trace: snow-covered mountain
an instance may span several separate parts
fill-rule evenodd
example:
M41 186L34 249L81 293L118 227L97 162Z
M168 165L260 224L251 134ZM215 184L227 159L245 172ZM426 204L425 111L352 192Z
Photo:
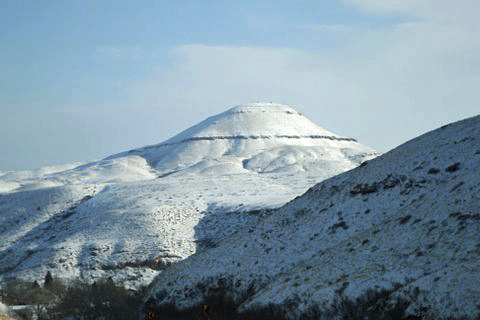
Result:
M125 152L91 163L51 167L30 171L0 173L0 226L0 278L5 279L13 277L41 279L49 269L55 276L88 280L109 276L116 280L135 286L147 283L165 267L213 244L242 228L256 223L269 209L278 207L304 192L316 182L353 168L377 155L373 150L358 143L353 139L342 137L322 129L288 106L275 104L257 103L238 106L218 115L214 116L162 143Z
M204 297L216 292L227 292L243 312L256 309L283 310L281 314L290 319L301 319L314 313L319 320L321 313L330 315L344 311L353 312L350 304L369 299L368 312L400 300L405 302L406 312L422 319L473 318L479 313L480 289L480 115L441 128L421 136L350 171L321 182L253 226L245 228L225 239L213 248L200 252L169 268L155 279L146 300L146 308L159 310L174 305L181 311L204 302ZM374 301L372 292L383 292Z

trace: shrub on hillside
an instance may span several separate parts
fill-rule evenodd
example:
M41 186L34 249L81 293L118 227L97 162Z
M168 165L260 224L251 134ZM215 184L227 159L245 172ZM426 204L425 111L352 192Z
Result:
M87 319L114 319L118 320L127 319L137 319L143 293L131 291L119 286L116 286L110 278L106 280L100 280L91 285L79 282L77 282L67 287L59 302L49 312L59 318L68 317Z
M0 291L0 296L7 305L23 305L28 306L16 313L24 319L30 319L34 316L39 320L72 318L70 319L102 319L106 320L113 319L137 319L144 291L134 291L115 285L111 279L103 279L91 284L76 282L65 284L60 280L47 273L43 287L36 282L29 282L17 279L6 282Z
M390 289L382 289L368 290L362 295L354 299L344 296L342 292L338 292L331 305L313 305L309 308L299 311L298 306L308 304L299 295L279 305L268 305L250 309L244 312L239 312L239 306L250 298L252 294L246 294L238 300L232 299L231 283L227 282L224 286L220 286L212 290L202 285L196 286L203 291L196 294L203 294L203 301L195 306L180 310L173 304L157 307L154 300L147 301L144 312L149 315L148 319L161 320L177 319L192 320L204 319L213 320L270 320L284 320L288 319L297 320L317 320L321 319L348 320L416 320L420 319L429 320L434 318L423 317L429 310L421 310L421 315L407 315L406 311L410 304L410 300L415 300L414 294L409 301L392 297L399 288L399 284ZM449 320L458 320L467 318L449 318ZM472 318L480 320L480 314ZM205 313L205 306L208 306L208 314ZM438 316L435 320L439 320Z
M51 296L48 292L44 292L43 288L40 287L37 282L30 282L23 280L19 279L15 279L6 282L2 287L0 294L2 298L4 303L8 305L31 305L45 303Z

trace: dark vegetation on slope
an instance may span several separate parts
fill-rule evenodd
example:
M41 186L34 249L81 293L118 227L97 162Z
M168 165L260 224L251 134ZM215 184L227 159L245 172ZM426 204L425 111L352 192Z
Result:
M364 294L353 300L347 297L339 290L331 305L327 306L316 305L299 314L295 312L298 308L301 298L288 300L282 305L269 305L243 312L239 310L239 305L248 300L253 294L253 290L244 294L240 299L234 300L230 294L230 283L229 285L205 292L201 303L187 309L179 309L173 304L156 306L153 301L147 301L144 308L145 317L149 320L196 320L200 319L217 320L325 320L446 320L480 319L480 307L477 315L457 318L450 317L433 319L427 316L413 316L406 313L406 309L410 306L410 302L404 299L394 298L393 294L402 286L398 284L391 289L368 289ZM430 310L417 310L422 314L428 314ZM409 298L417 299L413 295Z
M239 312L239 304L248 300L253 293L245 293L243 297L235 302L229 293L231 284L226 284L209 291L204 294L202 303L188 309L180 310L174 305L164 305L160 307L149 307L149 301L143 311L140 310L145 290L133 291L115 285L111 279L103 279L91 284L76 282L67 285L60 280L53 278L51 274L47 273L42 287L36 282L28 282L20 280L12 280L6 283L0 291L0 296L7 305L28 305L29 307L16 312L19 319L31 319L35 318L39 320L62 319L103 319L136 320L144 318L148 320L197 320L201 319L216 320L318 320L322 319L349 320L434 320L428 317L414 316L408 316L405 311L410 306L408 301L400 299L392 299L392 294L401 286L399 285L391 289L369 290L355 300L350 300L339 291L330 306L315 306L305 311L301 314L291 314L290 311L297 309L300 300L290 300L281 305L270 305L244 312ZM472 319L472 317L458 318L434 319L436 320L455 320ZM473 319L480 320L480 313ZM429 310L422 310L425 314Z
M53 278L49 271L42 286L37 282L29 282L17 279L6 282L0 290L0 295L2 302L8 305L22 305L27 307L16 311L16 315L21 319L36 319L40 320L61 319L88 319L121 320L139 319L142 300L145 290L134 291L115 285L111 279L102 279L91 284L83 283L79 281L67 284L58 279Z

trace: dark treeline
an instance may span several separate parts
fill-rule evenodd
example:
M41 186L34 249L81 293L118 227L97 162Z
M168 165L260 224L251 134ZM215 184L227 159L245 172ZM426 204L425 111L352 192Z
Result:
M49 271L42 284L15 279L4 283L0 291L0 297L6 305L22 305L29 306L16 313L22 319L54 320L67 319L138 320L143 318L149 320L301 320L434 320L427 316L430 310L415 310L420 316L407 315L406 310L411 304L406 300L391 297L398 288L375 290L369 290L359 297L353 300L346 297L340 292L329 306L315 305L299 313L300 298L286 301L281 305L270 305L241 312L238 306L248 300L254 293L245 294L242 298L235 300L231 298L229 285L204 290L202 302L188 309L178 310L174 304L157 306L154 300L147 301L143 306L143 300L147 289L133 291L117 285L110 279L101 279L91 284L76 281L67 283L53 277ZM456 319L451 317L444 318L450 320L471 319L480 320L480 313L475 316L468 316ZM444 319L436 316L435 320Z
M0 296L6 305L24 305L28 307L15 312L21 319L30 319L35 318L39 320L62 319L86 319L122 320L139 319L144 290L132 291L116 285L111 279L102 279L90 284L79 282L71 282L67 284L60 280L53 277L49 272L45 277L43 284L16 279L8 281L1 286Z
M178 310L174 304L158 306L155 305L155 301L147 301L144 311L148 320L196 320L200 319L219 320L334 320L427 320L427 318L406 315L406 310L410 304L405 300L399 299L392 300L391 296L395 289L370 290L353 301L339 293L330 306L314 306L300 313L297 312L299 304L298 300L285 301L284 305L269 305L243 312L239 310L239 303L228 297L230 290L226 288L218 288L204 296L203 302L188 309ZM239 300L246 301L249 297L248 293ZM457 319L447 318L451 320Z
M314 305L300 312L300 304L308 304L306 300L298 296L285 301L280 305L268 305L243 311L239 308L241 304L250 300L255 293L255 290L250 290L234 300L231 295L233 285L227 282L208 289L204 286L201 286L203 294L202 302L188 309L178 310L174 304L158 306L155 300L148 300L144 306L144 312L147 320L197 320L201 319L214 320L353 320L480 320L480 303L477 315L466 315L456 318L422 307L417 307L413 310L407 311L413 302L419 299L419 290L413 290L408 298L400 298L394 294L403 286L397 283L390 289L371 289L354 299L345 296L341 290L337 291L336 295L330 305ZM160 292L156 299L168 296L166 292ZM414 315L409 313L413 311Z

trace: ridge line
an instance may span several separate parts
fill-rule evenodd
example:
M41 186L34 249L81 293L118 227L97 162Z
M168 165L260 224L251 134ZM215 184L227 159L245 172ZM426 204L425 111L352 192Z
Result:
M202 141L225 140L232 140L241 139L245 140L252 139L269 139L276 138L299 139L307 138L312 139L325 139L335 141L342 141L359 142L353 138L341 137L318 135L247 135L236 135L234 136L217 136L193 137L174 142L166 143L162 143L141 148L142 149L150 149L154 148L167 146L180 144L191 141ZM129 151L129 153L140 152L140 149L134 149Z

